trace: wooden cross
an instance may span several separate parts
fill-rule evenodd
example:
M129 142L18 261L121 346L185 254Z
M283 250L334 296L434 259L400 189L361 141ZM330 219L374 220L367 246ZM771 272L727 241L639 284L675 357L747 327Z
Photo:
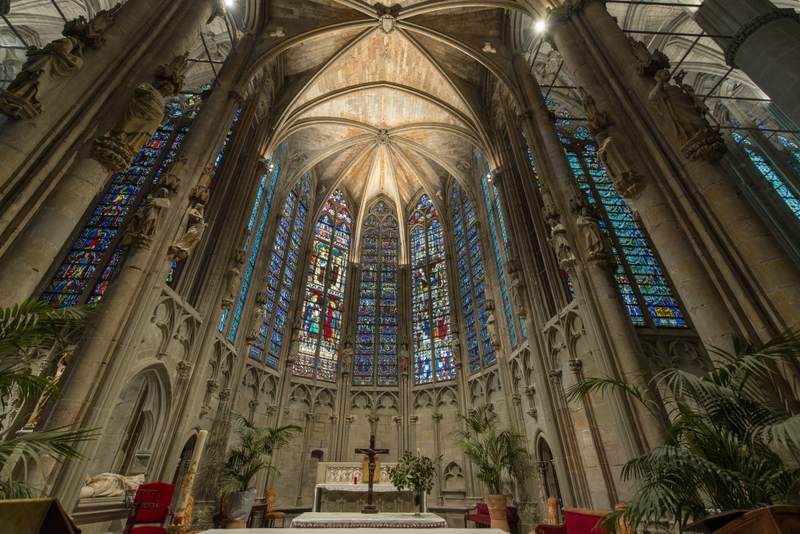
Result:
M378 513L378 509L373 503L373 483L375 467L376 467L375 458L378 454L389 454L389 449L375 449L375 434L371 432L370 439L370 443L368 448L358 448L354 450L358 454L363 454L368 456L368 484L367 503L362 509L361 513L372 514Z

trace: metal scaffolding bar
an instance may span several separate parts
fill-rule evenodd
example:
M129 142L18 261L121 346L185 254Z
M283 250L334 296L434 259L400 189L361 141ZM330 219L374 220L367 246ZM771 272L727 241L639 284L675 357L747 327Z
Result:
M63 20L65 22L69 21L57 3L56 0L51 0L51 2L56 10L59 14Z

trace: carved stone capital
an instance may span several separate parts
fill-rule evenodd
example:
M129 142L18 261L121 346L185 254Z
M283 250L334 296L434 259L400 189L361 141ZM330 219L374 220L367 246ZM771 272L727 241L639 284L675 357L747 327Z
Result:
M219 398L222 402L226 401L230 398L231 392L230 388L226 388L219 392Z
M210 394L211 393L215 392L219 387L219 382L215 379L208 379L206 385L207 390Z
M443 418L443 414L439 412L436 412L432 414L432 419L438 424L441 420Z
M524 391L525 395L529 397L533 397L535 395L536 391L535 386L531 385L525 387Z
M192 364L184 360L180 360L176 365L176 369L179 380L187 380L192 369Z
M552 384L559 386L561 385L562 377L562 369L554 369L547 372L548 376Z
M574 375L579 376L582 372L582 367L583 365L582 360L575 358L569 360L569 366Z
M419 418L419 417L415 415L411 415L410 417L409 415L409 421L411 424L415 424L418 422Z
M539 419L538 418L538 410L534 407L525 412L527 413L526 414L535 420Z

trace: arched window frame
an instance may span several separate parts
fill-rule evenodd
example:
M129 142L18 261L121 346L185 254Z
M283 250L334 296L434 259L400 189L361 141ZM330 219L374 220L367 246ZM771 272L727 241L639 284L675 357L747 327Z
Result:
M616 192L605 168L599 161L596 143L585 126L575 128L570 121L559 119L556 124L558 134L564 148L575 179L588 202L597 212L601 229L611 242L612 254L616 264L614 279L630 321L637 327L683 329L689 326L684 309L656 254L653 244L625 200Z
M439 211L426 192L418 196L408 220L409 250L411 275L412 313L412 334L414 361L414 375L416 384L438 383L455 379L456 372L450 346L451 338L451 308L443 222ZM434 272L439 275L439 297L436 311L432 286L429 282ZM428 349L424 337L424 324L426 320L429 326ZM420 286L417 282L417 277L426 284L424 293L419 293ZM434 335L437 320L439 325L438 335ZM421 232L421 243L419 237L415 237L415 232Z
M336 376L339 346L344 329L345 295L350 249L352 238L352 225L353 219L350 204L344 192L337 189L330 194L323 203L320 214L315 223L311 257L306 279L306 284L301 312L303 316L299 352L294 362L292 371L296 375L328 382L336 382ZM326 328L323 313L326 309L330 314L329 303L338 301L338 318L330 323L330 336L326 336L322 330ZM315 319L310 319L307 313L314 297L318 306L319 316ZM321 222L329 214L333 215L332 226ZM329 248L327 258L314 252L325 248ZM338 272L329 270L333 263L338 264ZM316 333L311 330L315 322L318 329ZM320 274L323 284L319 284ZM337 279L333 285L332 277Z
M469 358L469 372L474 373L497 363L496 352L488 331L488 314L485 307L486 277L476 204L467 191L460 186L455 179L450 179L449 210L453 227L454 245L456 256L456 264L459 280L457 285L461 301L462 317L462 328L466 341L466 348Z
M263 246L263 240L271 210L273 197L282 168L281 163L277 158L277 154L273 154L267 163L267 170L262 174L252 207L246 230L243 248L245 256L245 263L238 295L230 307L223 310L218 327L219 333L225 333L227 328L226 338L231 344L235 343L237 337L254 272Z
M202 94L173 96L166 103L164 120L126 170L113 175L100 199L94 206L81 226L81 230L40 296L40 300L59 307L70 306L86 303L95 304L101 301L127 255L128 248L121 240L134 215L146 200L147 194L159 185L161 178L174 161L190 128L202 105Z
M262 320L257 337L250 349L249 354L251 358L261 361L267 366L277 370L285 338L292 296L293 285L296 279L298 265L301 260L301 253L311 192L311 177L307 172L301 181L285 198L276 229L265 275L262 307L260 313Z
M400 245L400 230L393 203L385 199L378 199L368 210L361 227L361 269L358 311L356 323L356 339L352 378L354 386L374 385L383 386L397 386L398 316L398 303L399 289L398 280Z
M527 331L524 321L518 319L512 307L506 271L506 267L509 263L510 247L501 194L493 180L488 164L476 150L476 158L478 162L478 169L481 169L480 183L489 226L489 235L497 272L502 305L507 327L508 336L512 348L517 348L523 339L527 339Z

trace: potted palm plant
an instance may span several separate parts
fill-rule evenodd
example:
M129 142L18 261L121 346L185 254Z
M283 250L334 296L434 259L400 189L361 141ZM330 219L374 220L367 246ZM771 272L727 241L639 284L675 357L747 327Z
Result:
M524 438L521 434L508 430L498 430L496 417L490 405L483 405L462 416L463 430L458 431L456 442L477 469L477 477L485 486L489 493L485 497L491 519L491 528L497 528L506 531L510 530L507 518L507 498L503 491L503 483L508 482L515 482L523 478L529 472L531 464L530 456L525 446Z
M618 389L641 403L657 417L663 417L662 408L645 389L660 393L668 421L667 438L663 444L626 463L622 472L623 479L634 484L633 497L624 509L613 512L603 521L610 532L621 531L620 525L628 525L629 531L638 531L653 523L667 521L682 533L690 523L724 511L748 510L776 504L797 503L800 486L800 398L796 371L800 358L800 332L791 331L764 343L737 343L733 353L714 348L714 364L701 376L673 366L658 373L642 388L608 377L591 377L573 386L568 393L570 400ZM726 531L734 532L732 522ZM788 372L779 371L785 365Z
M401 491L407 488L414 492L415 504L417 508L414 515L419 515L423 512L424 496L432 490L434 477L436 473L435 468L434 461L430 458L419 454L415 455L408 451L406 451L401 458L397 466L388 469L391 482Z
M288 443L290 437L301 429L294 425L269 428L258 428L244 418L239 417L239 444L230 450L222 471L222 494L227 502L227 528L244 528L256 498L256 489L250 487L252 480L260 470L265 469L269 472L275 470L272 458L276 450Z
M31 426L42 406L59 392L56 382L45 373L40 374L35 371L47 355L58 355L69 351L71 343L79 336L91 311L88 307L54 308L36 301L30 301L10 307L0 308L0 421L7 423L0 431L0 471L5 474L0 480L0 499L31 498L36 491L28 484L27 467L37 463L44 455L58 461L81 457L76 446L97 436L94 432L85 430L69 431L59 430L18 432L26 422ZM22 469L19 478L12 478L13 469L3 469L9 461L18 462Z

